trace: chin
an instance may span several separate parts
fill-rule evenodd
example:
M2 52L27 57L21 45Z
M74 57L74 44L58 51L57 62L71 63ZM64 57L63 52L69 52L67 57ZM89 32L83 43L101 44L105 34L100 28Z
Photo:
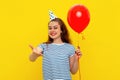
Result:
M50 38L55 39L60 38L57 36L50 36Z
M55 37L51 37L49 38L56 39L56 37Z
M54 36L49 35L50 38L54 39L56 37Z

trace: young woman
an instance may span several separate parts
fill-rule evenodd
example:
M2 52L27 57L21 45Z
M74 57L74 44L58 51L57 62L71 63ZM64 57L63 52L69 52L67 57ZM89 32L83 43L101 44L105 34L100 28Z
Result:
M56 18L52 20L48 23L48 29L49 27L48 33L48 37L49 37L47 42L44 43L39 45L37 48L34 48L31 44L30 46L33 52L32 53L30 56L30 60L33 61L35 61L39 56L43 56L43 70L44 80L71 80L70 71L73 75L74 74L77 72L78 68L78 59L80 58L81 54L79 47L76 51L75 51L74 47L71 45L69 37L68 31L65 24L64 23L60 18Z

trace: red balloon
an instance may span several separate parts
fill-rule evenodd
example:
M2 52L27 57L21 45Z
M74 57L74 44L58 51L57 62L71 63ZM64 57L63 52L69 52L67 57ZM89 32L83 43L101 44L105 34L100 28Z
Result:
M78 5L74 5L68 12L67 20L71 28L78 33L82 32L87 26L90 20L90 17L88 9L84 6L82 5L76 4Z

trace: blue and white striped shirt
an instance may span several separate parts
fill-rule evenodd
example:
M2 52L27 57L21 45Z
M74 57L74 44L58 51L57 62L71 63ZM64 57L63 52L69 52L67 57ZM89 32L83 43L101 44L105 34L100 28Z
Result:
M59 44L52 43L50 44L42 44L38 46L42 49L43 53L43 70L44 80L71 80L70 70L69 61L69 56L70 58L73 54L74 55L75 50L73 46L72 45L67 43Z

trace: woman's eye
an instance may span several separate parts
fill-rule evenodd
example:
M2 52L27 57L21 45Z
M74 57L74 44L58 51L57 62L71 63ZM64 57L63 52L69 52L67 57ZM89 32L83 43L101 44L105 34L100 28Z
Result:
M54 29L57 29L57 27L54 27Z
M49 27L49 31L50 30L53 28Z

